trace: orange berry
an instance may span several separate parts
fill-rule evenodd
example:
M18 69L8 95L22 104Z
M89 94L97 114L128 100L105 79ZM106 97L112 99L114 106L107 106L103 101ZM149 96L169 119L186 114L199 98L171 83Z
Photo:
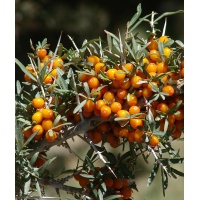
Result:
M163 62L159 62L158 64L157 62L157 72L162 73L166 73L168 71L168 67L167 63Z
M96 101L96 109L99 110L100 110L102 106L106 105L105 101L100 99L101 100Z
M47 50L43 48L39 48L38 50L37 48L37 56L41 59L43 59L47 54Z
M94 55L91 55L87 57L87 62L91 62L93 65L94 66L98 63L100 62L100 58Z
M101 116L102 117L106 117L106 118L110 116L111 114L111 108L109 106L105 105L101 107L100 111L101 113L100 112Z
M127 100L126 101L129 106L133 106L137 104L137 99L136 95L132 94L128 95L127 96Z
M89 184L89 179L85 177L81 176L80 175L79 184L80 186L84 188L85 187Z
M135 140L134 135L134 131L129 131L127 137L128 141L133 143Z
M137 129L138 127L142 127L143 125L143 121L141 119L137 119L133 118L134 119L130 119L130 125L133 129Z
M158 38L158 41L164 43L165 43L169 40L168 36L160 36L162 37Z
M114 113L116 113L120 110L122 109L122 105L118 102L114 102L109 106L111 107L111 111Z
M152 90L148 88L143 88L142 91L143 97L147 98L147 99L151 97L153 94Z
M166 113L169 108L167 104L163 103L159 103L157 106L157 110L162 111L160 112Z
M44 82L46 84L51 84L53 81L53 79L50 74L48 74L44 75L43 83Z
M106 75L110 80L114 80L115 76L115 74L117 71L118 70L114 68L110 68L112 69L107 70Z
M152 135L149 141L150 145L154 147L158 145L159 141L158 137L156 135Z
M157 72L157 65L154 63L149 63L145 69L148 73L153 72Z
M135 76L131 78L131 83L134 88L138 88L143 84L139 83L137 83L143 79L139 76Z
M175 125L177 130L182 130L184 127L184 119L180 120L176 120L175 122Z
M32 115L32 121L36 124L40 124L38 123L42 122L43 118L42 113L38 111L36 112Z
M154 61L160 61L161 59L160 58L160 54L158 50L150 50L149 55L150 59Z
M89 88L98 88L100 84L99 80L97 80L99 79L93 76L89 77L89 79L87 81Z
M32 100L32 104L34 108L39 108L37 109L43 108L43 107L45 103L43 99L41 98L35 98Z
M60 120L57 124L56 123L54 127L56 127L52 129L56 132L60 132L58 131L62 130L63 126L60 126L64 123Z
M123 138L124 137L128 137L128 132L129 132L127 128L123 127L121 127L119 128L118 137Z
M44 119L42 122L42 126L45 131L46 131L50 130L53 126L53 124L52 120L48 119Z
M172 49L168 47L164 47L163 52L164 50L164 55L168 58L169 58L172 52Z
M38 156L34 164L35 165L33 166L38 168L42 166L45 162L46 161L42 158Z
M184 77L184 69L183 67L180 71L181 77Z
M39 130L40 131L36 134L38 135L42 135L44 131L41 125L40 124L36 124L38 125L33 126L32 130L33 134L34 132Z
M29 138L32 134L33 133L31 128L28 128L30 129L24 130L22 131L25 138Z
M133 71L134 67L135 66L131 63L126 63L122 68L123 70L128 72L129 74Z
M105 100L105 102L110 103L112 103L114 100L115 96L113 92L109 91L105 92L103 96L103 100Z
M103 137L102 132L98 131L99 130L94 130L92 134L92 138L91 139L94 144L97 144L102 141Z
M126 75L124 71L122 70L117 70L114 75L114 79L118 81L123 80L124 79Z
M103 123L97 126L97 128L100 132L104 133L110 130L111 129L110 124L109 122L103 122Z
M58 76L57 69L56 68L52 70L50 74L54 77L57 78Z
M128 92L126 89L121 89L121 88L117 90L117 94L118 98L123 99L127 96Z
M184 109L183 108L179 108L181 109L177 109L179 110L175 113L174 114L176 120L183 120L184 118Z
M132 115L130 114L135 114L140 113L140 107L139 107L135 105L133 107L132 105L129 109L129 114Z
M86 112L92 112L93 111L95 107L95 103L90 99L88 99L83 107Z
M124 79L124 80L120 82L120 88L123 89L127 90L128 89L131 87L131 83L130 79Z
M57 135L55 131L47 131L45 134L45 138L48 142L52 142L56 139Z
M94 69L96 74L98 74L100 71L105 72L106 68L105 64L101 62L99 62L95 64Z
M147 41L151 43L147 46L148 51L149 50L157 50L158 48L158 44L156 40L152 38Z
M92 112L88 112L85 110L82 111L84 117L87 118L88 118L92 117L94 113L93 114L93 110Z
M45 108L42 110L42 114L43 118L49 119L53 117L53 110L49 109L50 108Z
M63 68L64 60L63 62L62 58L58 57L55 57L53 61L53 65L52 68L54 68L54 69L58 67L61 68Z
M136 129L134 133L134 138L136 142L143 142L143 138L142 137L144 134L144 132L138 129Z
M51 58L53 58L49 55L46 55L42 60L42 61L45 65L50 66L51 62Z

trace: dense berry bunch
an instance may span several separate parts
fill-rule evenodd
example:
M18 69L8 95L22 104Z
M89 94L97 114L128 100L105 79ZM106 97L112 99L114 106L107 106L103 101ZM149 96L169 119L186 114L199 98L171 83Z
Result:
M80 170L76 170L72 175L78 182L82 190L76 190L77 193L83 193L94 199L102 199L111 196L117 199L129 199L132 194L132 189L136 189L135 183L131 184L135 176L136 159L142 154L146 162L151 152L155 158L155 164L148 181L148 186L152 182L160 165L163 179L163 190L167 189L167 175L172 174L174 176L183 174L170 166L172 157L174 163L179 163L183 160L172 147L173 140L183 140L184 114L184 48L182 42L178 40L174 40L169 36L165 35L165 27L161 35L154 26L161 17L154 20L154 12L149 20L147 15L143 20L149 22L152 29L144 39L137 34L132 33L139 23L134 24L141 13L140 6L138 6L138 13L127 24L127 29L123 39L107 31L107 44L100 39L85 41L79 49L73 39L69 37L75 47L67 50L60 41L60 36L55 52L51 51L50 46L45 39L37 44L35 49L31 41L32 53L27 54L31 62L24 66L17 58L15 61L24 73L24 82L17 82L17 95L16 114L17 124L22 130L26 146L31 149L32 160L36 160L35 156L42 152L46 153L53 145L61 145L71 151L70 147L66 140L78 136L91 147L84 160ZM107 149L114 150L122 147L124 154L117 157ZM93 167L98 155L106 167ZM169 153L169 158L162 157L162 153ZM47 164L38 168L44 169ZM93 152L97 156L92 156ZM126 146L129 150L125 151Z

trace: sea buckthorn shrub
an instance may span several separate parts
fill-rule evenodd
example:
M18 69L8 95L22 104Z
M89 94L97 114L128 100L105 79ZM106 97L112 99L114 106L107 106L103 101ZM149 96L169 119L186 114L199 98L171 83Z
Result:
M29 63L23 64L16 58L16 63L24 74L24 80L16 82L16 199L30 198L32 192L36 191L39 197L46 196L42 186L50 186L56 190L59 196L59 190L63 190L72 195L76 199L105 199L109 200L116 199L127 199L134 198L134 191L137 191L137 183L134 179L137 175L137 166L138 158L142 156L147 163L151 156L155 161L147 179L147 186L150 186L156 176L161 176L163 196L168 186L168 177L176 178L178 176L183 176L183 172L176 169L176 164L183 163L183 155L179 155L179 151L174 148L174 141L183 141L184 131L184 46L182 42L167 35L167 17L172 17L184 11L169 12L158 16L154 12L141 18L142 9L139 3L136 13L131 20L127 22L125 34L116 35L106 30L107 42L100 38L82 42L82 46L78 47L73 39L69 36L72 45L70 49L65 48L60 34L56 50L52 51L46 38L34 46L31 40L30 44L32 52L28 53ZM72 169L65 169L61 173L62 178L49 172L48 167L56 158L48 158L47 153L54 146L66 148L77 157L77 165ZM76 141L77 137L81 138L81 142L86 143L89 149L85 153L85 157L80 159L79 152L72 151L68 139ZM140 27L144 23L149 23L150 27L145 38L141 37L139 32L134 34L135 29ZM162 32L158 30L156 26L160 19L165 19ZM71 181L75 181L77 186L71 185ZM159 167L162 174L158 175Z

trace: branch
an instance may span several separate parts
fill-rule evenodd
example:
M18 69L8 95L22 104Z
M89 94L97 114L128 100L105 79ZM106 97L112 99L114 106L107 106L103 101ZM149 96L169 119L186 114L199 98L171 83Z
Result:
M53 142L49 142L45 140L46 139L40 141L36 144L34 144L34 151L31 153L30 153L28 157L31 158L36 152L40 152L44 150L48 149L56 145L60 145L65 141L75 136L83 133L93 129L97 126L104 122L105 122L105 120L104 120L99 117L95 116L95 117L90 118L80 122L75 126L70 127L66 127L66 129L62 131L64 131L63 136L58 138ZM108 119L110 120L106 120L109 121L112 119Z

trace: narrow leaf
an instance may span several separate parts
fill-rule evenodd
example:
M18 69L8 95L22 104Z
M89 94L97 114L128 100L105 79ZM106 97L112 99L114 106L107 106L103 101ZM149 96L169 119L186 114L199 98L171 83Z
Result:
M39 183L38 184L38 180L36 183L36 189L40 198L42 198L42 195Z
M81 110L82 108L85 104L87 100L83 100L81 103L76 106L73 112L73 114L74 114Z
M30 164L33 166L37 159L39 154L39 152L36 152L32 157L30 161Z
M18 59L15 59L16 64L20 67L23 72L29 76L32 80L37 81L34 75L31 74L25 67Z
M31 179L30 179L25 183L24 188L24 194L27 195L29 191L31 182Z
M44 172L45 170L51 163L52 162L57 158L55 157L51 159L50 159L47 161L38 169L38 173L40 173L40 174Z
M157 174L159 167L160 166L158 162L155 162L154 166L148 178L147 183L147 187L150 186L154 179Z

